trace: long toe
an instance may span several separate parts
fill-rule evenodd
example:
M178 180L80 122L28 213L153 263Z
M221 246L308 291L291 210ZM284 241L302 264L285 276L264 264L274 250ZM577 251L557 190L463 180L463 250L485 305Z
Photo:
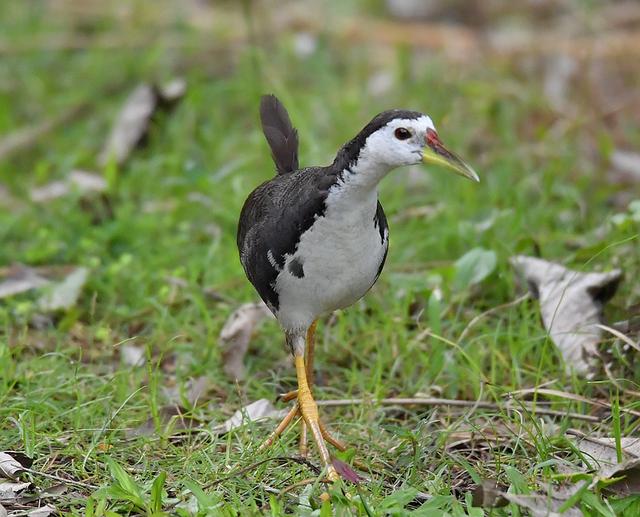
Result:
M304 421L309 429L316 444L320 457L323 466L326 470L329 481L335 481L340 478L332 463L324 438L322 434L320 421L316 402L308 389L300 389L298 395L298 405Z
M298 404L295 404L290 410L287 414L265 441L260 445L258 450L263 450L267 448L272 445L275 440L284 432L291 423L295 417L299 412Z

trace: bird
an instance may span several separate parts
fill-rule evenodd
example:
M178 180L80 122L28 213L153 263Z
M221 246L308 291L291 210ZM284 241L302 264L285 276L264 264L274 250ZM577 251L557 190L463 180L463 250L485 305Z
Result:
M262 129L271 151L277 174L253 190L242 207L238 223L237 242L241 263L248 279L274 316L284 332L286 348L294 357L298 389L282 396L283 401L295 401L284 419L261 445L261 450L270 446L299 415L300 419L300 454L307 456L307 437L309 430L315 443L326 477L331 481L340 479L326 443L345 451L346 445L331 434L319 416L318 407L312 392L315 330L318 318L353 304L367 293L377 280L384 266L389 246L389 229L383 208L378 198L378 184L392 169L423 163L442 166L477 183L480 179L471 166L444 146L430 117L418 111L392 109L379 113L352 139L343 145L330 165L300 168L298 156L299 137L286 109L276 96L270 94L261 96L259 111Z

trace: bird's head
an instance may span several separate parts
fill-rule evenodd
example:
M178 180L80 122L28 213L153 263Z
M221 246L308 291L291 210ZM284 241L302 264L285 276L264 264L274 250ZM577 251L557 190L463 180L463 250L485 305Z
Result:
M472 168L454 153L448 150L441 141L430 117L418 112L399 110L389 110L379 114L351 141L344 146L338 159L342 156L351 165L363 170L367 168L375 169L377 165L388 170L402 166L423 163L439 165L474 181L479 181L479 177Z

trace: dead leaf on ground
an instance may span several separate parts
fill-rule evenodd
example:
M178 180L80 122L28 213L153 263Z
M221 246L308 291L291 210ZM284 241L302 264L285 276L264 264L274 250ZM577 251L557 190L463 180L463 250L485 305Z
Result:
M472 494L472 506L477 507L494 508L506 506L508 502L504 496L507 487L501 487L493 480L483 480L482 484L476 486Z
M122 344L118 347L121 359L124 364L130 366L143 366L146 362L146 351L144 347L138 346L133 344L125 343L127 344Z
M533 296L539 298L542 320L551 338L562 353L568 369L574 368L576 372L589 376L593 374L598 354L597 346L602 340L604 332L598 325L603 323L603 306L615 293L622 278L622 271L616 270L604 273L584 273L568 269L561 265L537 258L524 256L516 256L511 258L512 265L526 280Z
M191 406L195 405L198 401L202 401L212 386L211 380L208 376L204 375L188 379L185 384L184 391L184 396ZM170 387L163 387L163 392L171 404L180 405L183 401L183 393L178 385L174 385Z
M48 279L44 277L35 269L18 264L9 268L5 271L4 278L0 283L0 299L22 293L40 287L49 283Z
M565 488L560 488L554 487L548 494L538 493L523 495L506 492L502 494L506 500L530 511L531 517L583 517L583 513L579 508L571 507L561 512L559 511L564 504L576 493L583 488L583 485L572 485Z
M473 506L489 508L503 507L509 503L513 503L522 508L529 510L531 517L554 517L562 515L564 517L582 517L583 513L580 509L572 507L565 510L561 513L559 511L562 507L571 497L584 488L585 483L562 486L549 486L547 493L515 494L501 488L492 480L485 480L482 485L476 487L473 493Z
M49 312L60 310L67 310L75 305L85 284L88 277L89 269L84 267L78 267L70 272L62 281L51 285L38 301L38 307L42 310Z
M223 363L223 368L226 374L232 378L242 380L245 375L243 360L248 348L253 333L257 325L264 319L272 315L269 310L263 302L243 304L230 315L222 329L219 336L219 342L222 349Z
M110 134L98 159L98 163L103 166L113 159L120 166L125 162L133 150L142 143L148 132L152 117L160 107L167 107L178 101L184 94L186 90L186 82L182 79L176 79L164 85L156 86L144 83L137 86L126 100L114 123Z
M52 311L71 308L76 302L88 276L89 269L82 267L58 266L49 266L34 268L18 264L0 271L0 276L5 277L0 283L0 299L36 289L46 287L47 289L37 301L39 310Z
M0 480L0 503L7 505L16 502L22 493L27 490L33 488L33 484L29 482L4 481Z
M640 153L615 149L610 157L611 165L613 169L611 173L611 177L618 182L640 182Z
M62 180L58 180L30 190L30 197L33 202L40 203L63 197L74 191L83 194L104 192L107 188L107 182L103 177L95 173L81 170L75 170L70 172L68 176Z
M249 422L272 418L283 418L288 410L277 410L269 400L265 399L260 399L238 410L228 419L223 423L219 425L213 426L212 430L216 433L223 434L227 433L242 426Z
M618 464L615 437L595 438L584 436L576 440L576 446L585 456L586 468L590 470L597 469L597 481L607 481L613 478L621 478L612 483L606 482L604 489L619 496L626 496L640 493L640 438L630 437L621 437L621 449L623 461Z
M46 505L29 511L27 514L30 517L48 517L56 512L56 508L50 504L46 504Z
M25 471L23 465L16 459L11 455L5 452L0 452L0 474L9 479L16 480L21 473Z

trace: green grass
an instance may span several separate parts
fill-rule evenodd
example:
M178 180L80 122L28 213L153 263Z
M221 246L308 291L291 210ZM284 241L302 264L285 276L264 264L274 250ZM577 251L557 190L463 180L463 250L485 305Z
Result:
M282 490L318 473L307 465L279 458L296 456L297 437L291 431L268 452L256 452L273 423L258 423L219 437L209 429L249 402L275 396L295 383L277 324L267 321L255 335L246 360L248 379L238 385L223 375L217 337L227 317L240 303L257 299L238 262L234 230L240 208L249 191L274 172L257 120L259 95L271 91L283 98L301 134L301 164L328 163L334 152L377 112L394 106L423 110L432 116L444 141L473 164L483 180L479 186L436 170L394 171L379 188L390 223L391 247L385 271L372 291L357 305L321 322L316 356L319 398L414 396L420 394L503 403L506 392L541 385L611 402L615 408L597 424L517 412L440 408L360 406L321 410L333 430L357 449L356 457L372 469L360 488L344 483L330 489L335 511L347 514L401 515L412 510L421 515L484 515L486 511L469 506L472 486L490 478L520 494L559 479L560 463L578 461L564 435L568 427L594 435L623 436L637 430L637 422L624 412L640 405L602 376L591 382L566 374L562 360L540 323L537 304L527 300L482 319L461 342L457 339L474 316L522 294L507 259L517 253L541 255L580 270L623 268L627 277L607 311L609 321L627 318L626 308L639 302L638 223L612 224L611 217L626 210L607 202L623 188L607 181L608 154L613 147L638 148L640 135L629 114L618 113L614 131L595 117L596 109L584 91L575 92L576 120L549 107L538 76L492 61L456 67L435 55L414 55L402 47L382 64L395 83L382 97L369 94L366 85L378 67L375 48L341 46L324 36L310 58L296 57L290 36L259 49L236 49L231 67L198 53L197 44L172 53L160 40L146 48L116 52L101 50L8 52L0 70L0 134L7 134L88 100L89 112L49 134L33 148L0 163L0 180L19 203L0 207L0 267L17 262L33 266L68 264L89 266L91 276L76 307L38 328L29 323L37 312L33 292L0 301L0 449L21 450L34 458L35 482L45 487L57 482L46 475L80 481L54 503L66 513L94 515L176 512L177 503L193 502L183 515L302 514L318 507L320 516L331 511L321 503L322 483ZM147 143L122 168L108 167L110 215L97 200L89 208L73 195L39 206L28 200L28 188L65 176L73 168L97 170L96 157L125 94L139 81L170 78L178 67L187 76L188 94L174 111L155 119ZM193 433L177 429L159 416L167 401L165 387L184 388L189 378L208 376L209 391L184 413L199 424ZM18 46L50 29L46 16L14 5L0 7L0 33ZM476 246L496 252L496 270L478 286L456 286L454 261ZM119 344L132 339L148 351L147 367L129 367L120 360ZM589 515L599 515L614 499L590 494L575 502ZM580 402L558 401L551 407L587 414L594 409ZM138 437L126 432L153 418L154 432ZM85 30L109 33L117 23L107 19ZM477 438L513 430L505 443ZM474 431L476 439L451 447L461 434ZM416 323L410 312L416 301L426 308ZM411 208L434 207L426 216L411 216ZM114 95L99 94L113 83L122 85ZM514 504L491 515L518 514ZM193 29L178 27L174 29L188 41ZM638 367L623 385L633 390ZM52 20L54 30L71 31L58 19ZM213 300L206 289L222 294L226 301ZM604 236L593 237L595 228L608 227ZM176 289L170 278L183 280Z

